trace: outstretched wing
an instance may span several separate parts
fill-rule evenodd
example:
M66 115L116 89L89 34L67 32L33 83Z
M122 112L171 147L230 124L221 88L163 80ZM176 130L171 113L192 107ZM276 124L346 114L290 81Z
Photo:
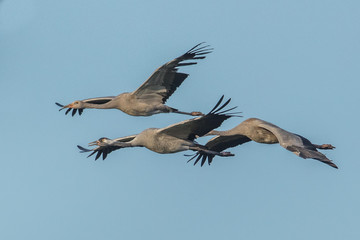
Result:
M97 147L93 149L88 149L78 145L77 146L80 150L81 153L89 152L93 152L88 155L88 158L96 153L95 160L96 160L102 155L103 160L105 160L108 154L112 152L113 151L123 148L124 148L124 146L120 144L123 143L128 142L132 140L137 136L135 135L131 135L133 136L129 136L110 140L110 143L106 144L107 143L102 143L102 145Z
M174 92L188 76L188 74L178 72L178 67L191 65L198 64L195 61L191 62L183 62L189 60L193 60L204 59L206 54L210 53L213 49L208 47L210 45L202 46L203 42L195 46L181 56L163 65L157 69L155 71L139 88L132 93L132 94L136 95L137 98L147 100L154 100L160 103L165 103L166 101Z
M218 107L221 103L224 97L223 95L216 105L209 113L204 116L180 122L181 123L174 124L165 128L159 129L159 132L182 139L186 140L190 140L192 141L196 138L204 135L210 131L220 126L222 122L231 117L237 113L227 113L235 108L235 107L225 110L221 110L226 106L227 106L231 99L227 100L224 104Z
M218 152L222 152L223 150L237 146L247 142L251 141L251 139L243 135L233 135L229 136L217 136L208 141L205 146L206 147L210 150ZM189 162L194 159L195 159L194 164L195 166L199 161L201 158L201 166L203 166L207 159L208 161L209 166L215 156L216 155L209 154L199 151L190 159L187 161Z
M210 150L218 152L220 152L226 149L230 148L235 147L244 143L251 141L251 139L243 135L234 135L230 136L217 136L208 141L205 146Z

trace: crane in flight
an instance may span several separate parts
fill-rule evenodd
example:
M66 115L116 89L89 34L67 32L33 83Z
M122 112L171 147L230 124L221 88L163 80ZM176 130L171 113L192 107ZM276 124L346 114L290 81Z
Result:
M304 137L287 131L273 124L257 118L249 118L232 129L225 131L219 131L213 130L205 135L217 135L217 136L208 141L205 146L210 150L220 152L228 148L234 147L250 141L254 141L259 143L270 144L280 143L281 146L297 155L298 156L305 159L310 158L318 160L334 168L339 168L323 154L317 151L317 149L322 149L324 150L336 148L330 144L324 144L320 145L314 144ZM204 153L200 150L187 162L195 159L194 166L201 158L201 167L208 160L209 166L216 155Z
M61 107L59 111L66 109L65 114L68 114L72 109L72 117L78 112L80 116L85 108L106 109L118 109L129 115L136 116L149 116L160 113L176 113L194 116L203 116L202 112L184 112L166 105L164 104L167 100L189 75L185 73L178 72L179 67L197 64L197 62L192 60L204 59L206 54L211 53L213 49L203 43L199 43L184 54L174 59L159 67L139 88L132 92L126 92L116 96L91 98L83 100L78 100L64 106L63 104L57 103L55 104ZM189 60L191 62L185 62Z
M96 141L89 143L89 146L98 146L93 149L87 149L78 145L80 152L92 152L88 157L96 154L95 159L96 161L101 155L104 160L110 152L123 148L130 147L145 147L152 151L163 154L170 153L174 153L188 150L199 151L203 154L212 156L216 155L224 157L235 156L229 152L221 152L210 150L206 147L195 142L194 140L198 137L202 136L221 125L223 121L233 116L237 116L237 112L228 113L237 107L235 107L225 110L222 109L227 106L231 99L227 100L224 104L220 105L223 100L224 96L222 96L213 109L207 114L203 116L180 122L164 128L149 128L136 135L134 135L113 139L105 138L101 138Z

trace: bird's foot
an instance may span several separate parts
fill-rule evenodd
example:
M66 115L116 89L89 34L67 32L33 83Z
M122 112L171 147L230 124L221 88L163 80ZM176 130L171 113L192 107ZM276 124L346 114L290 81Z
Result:
M191 112L191 115L194 116L205 116L203 113L194 111L195 112Z
M321 145L320 145L316 148L321 149L334 149L335 147L330 144L323 144Z
M220 152L220 155L218 155L224 157L235 156L235 155L230 152Z

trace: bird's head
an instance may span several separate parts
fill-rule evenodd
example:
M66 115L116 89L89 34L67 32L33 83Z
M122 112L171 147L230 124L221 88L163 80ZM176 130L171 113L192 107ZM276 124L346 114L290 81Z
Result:
M78 100L76 101L75 101L63 107L64 108L80 109L82 108L82 102Z
M88 145L91 146L106 146L112 144L112 140L108 138L104 137L101 138L95 141L89 143Z
M81 115L83 111L84 107L83 108L84 103L81 101L77 100L70 104L66 105L65 106L61 104L56 102L55 104L60 107L62 107L58 110L60 111L67 108L66 113L65 111L66 116L72 109L72 116L74 116L78 110L79 114L80 115Z
M84 104L80 101L78 100L76 101L75 101L67 105L65 105L65 106L59 103L57 103L55 104L61 107L62 108L58 111L60 111L67 108L72 109L80 109L84 107L82 105Z

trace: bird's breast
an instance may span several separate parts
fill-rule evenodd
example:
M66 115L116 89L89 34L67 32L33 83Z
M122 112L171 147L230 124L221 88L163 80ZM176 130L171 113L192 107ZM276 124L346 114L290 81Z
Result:
M152 136L147 140L149 141L144 142L143 146L155 152L163 154L168 153L174 153L182 151L188 150L188 147L192 144L188 141L184 140L173 137L168 135L162 134L158 134L153 136Z
M271 144L278 143L278 140L274 134L263 128L257 127L253 129L253 130L250 134L250 139L256 142L260 143Z
M121 94L123 95L119 95L115 101L117 102L116 107L118 109L130 115L135 116L150 116L156 113L158 113L156 107L152 104L150 104L144 101L142 101L130 94Z

